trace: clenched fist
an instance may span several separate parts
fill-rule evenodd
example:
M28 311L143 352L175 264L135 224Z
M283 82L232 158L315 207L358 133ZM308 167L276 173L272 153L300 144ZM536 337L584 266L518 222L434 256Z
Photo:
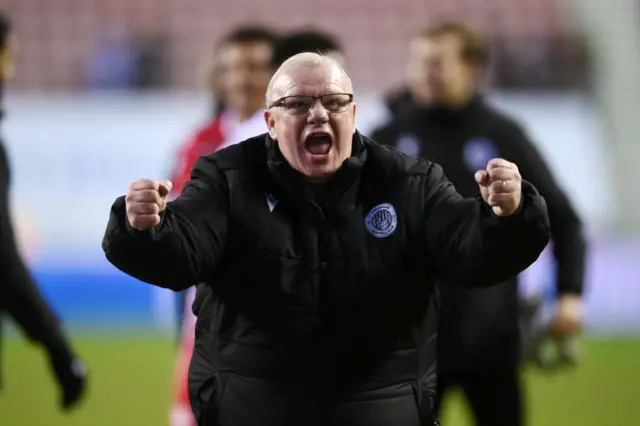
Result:
M148 179L142 179L132 183L129 187L128 192L125 198L127 218L132 228L141 231L147 230L160 223L160 213L164 211L167 203L166 198L172 187L172 183L167 180L159 181Z
M487 169L476 172L475 177L476 181L479 185L482 197L486 203L490 205L497 216L510 216L518 209L521 198L521 192L522 180L518 169L516 165L503 159L491 159L487 165Z

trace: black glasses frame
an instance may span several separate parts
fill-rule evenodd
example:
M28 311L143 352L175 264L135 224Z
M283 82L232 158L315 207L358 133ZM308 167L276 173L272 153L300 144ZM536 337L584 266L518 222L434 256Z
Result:
M285 103L287 99L298 98L309 98L313 99L312 105L318 100L323 104L323 98L334 96L345 95L349 95L349 100L344 110L338 111L331 111L327 110L328 113L338 113L346 111L351 103L353 102L354 96L352 93L332 93L319 96L305 95L296 95L286 96L278 99L268 106L268 110L275 107L281 107L286 109ZM306 111L298 113L292 113L288 111L286 112L296 115L307 115L310 109Z

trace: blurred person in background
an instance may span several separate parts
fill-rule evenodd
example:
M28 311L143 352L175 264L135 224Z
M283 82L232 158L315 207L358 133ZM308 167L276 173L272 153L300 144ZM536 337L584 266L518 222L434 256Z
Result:
M393 117L389 123L373 132L373 139L381 143L392 145L409 154L439 163L462 196L470 197L479 195L473 176L478 167L494 157L504 158L517 164L522 173L544 196L549 209L554 255L557 263L556 284L559 299L552 326L555 339L562 341L577 334L583 322L583 303L582 299L586 245L580 220L564 191L558 185L546 163L520 125L515 120L490 106L479 92L479 81L488 60L488 48L479 34L462 22L448 22L429 27L410 42L410 57L408 65L408 88L387 98ZM479 426L517 426L523 424L523 401L520 376L521 348L518 318L518 278L514 277L503 284L491 288L467 290L459 286L441 285L441 318L439 338L438 379L438 406L449 388L459 385L465 394Z
M91 49L86 71L89 87L97 89L133 89L139 73L138 65L139 57L139 52L136 46L135 39L122 26L114 26L109 28L95 43Z
M199 157L209 155L224 147L234 144L256 134L264 133L266 129L263 116L264 104L264 94L272 74L272 59L277 37L275 33L266 27L258 25L250 25L237 28L224 37L218 45L207 78L208 88L212 97L213 114L211 122L195 132L182 146L178 155L178 164L172 174L173 186L171 198L179 197L184 185L190 178L192 168ZM188 369L193 349L196 318L191 309L195 293L193 287L178 293L178 311L180 346L174 378L173 402L170 411L170 426L191 426L196 424L189 402L187 387Z
M265 119L269 131L198 160L180 197L167 203L171 182L142 179L130 185L127 194L114 201L102 246L108 260L120 270L146 282L176 291L197 284L194 308L197 318L195 347L189 371L189 395L199 425L290 426L416 426L434 425L430 394L435 386L437 315L435 276L472 286L492 285L527 268L541 253L549 240L549 225L545 202L532 185L522 179L516 165L501 159L492 159L475 176L483 197L462 199L437 164L405 155L362 136L355 127L356 110L350 78L333 59L314 53L302 53L287 60L276 72L267 89Z
M211 118L214 119L220 116L226 108L225 101L223 96L222 79L220 78L221 70L220 58L216 51L215 53L209 62L205 72L206 74L205 79L206 85L211 95Z
M40 293L29 272L19 250L10 215L10 180L11 176L8 156L3 144L0 142L0 321L3 313L8 313L22 329L29 339L41 345L47 353L50 366L61 391L60 405L63 410L71 409L80 401L85 392L86 378L86 371L84 366L75 355L56 315ZM15 70L14 56L17 49L17 40L8 17L0 12L0 98L3 93L5 84L14 76ZM3 114L0 106L0 119Z
M344 50L337 38L323 31L311 29L306 29L302 30L294 30L282 36L278 42L273 57L273 65L274 71L289 58L297 54L307 52L319 53L325 56L329 56L344 68L346 64L346 59Z

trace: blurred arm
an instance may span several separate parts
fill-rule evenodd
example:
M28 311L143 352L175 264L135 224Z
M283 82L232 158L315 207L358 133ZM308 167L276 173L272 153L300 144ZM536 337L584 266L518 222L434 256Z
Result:
M181 195L175 200L168 203L160 224L153 228L142 232L133 229L128 222L124 197L118 198L112 206L110 217L102 246L108 260L120 270L142 281L161 287L179 291L201 282L206 281L214 269L224 250L227 232L228 202L228 192L225 180L214 160L210 157L203 157L197 161L192 172L191 179L185 186Z
M44 298L33 280L19 251L10 214L9 197L8 166L4 152L0 146L0 172L4 175L0 179L0 307L7 311L29 338L42 344L52 353L60 356L70 357L71 351L62 332L58 319Z
M528 179L540 192L547 203L549 214L554 256L557 264L556 275L556 283L558 295L571 294L582 295L584 284L585 261L587 246L583 233L583 227L579 217L565 193L559 186L546 163L535 146L519 126L514 126L508 139L510 145L514 151L513 160L518 166L522 175Z
M424 202L426 217L426 233L428 252L438 276L446 282L472 287L489 286L503 281L520 273L535 261L547 245L549 236L549 227L545 201L530 183L523 181L521 203L517 212L508 217L498 217L481 198L470 198L464 199L458 194L453 185L444 175L440 166L431 163L424 190Z

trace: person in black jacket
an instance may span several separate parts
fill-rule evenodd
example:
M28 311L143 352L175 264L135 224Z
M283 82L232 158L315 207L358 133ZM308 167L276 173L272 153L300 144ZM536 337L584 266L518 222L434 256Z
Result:
M477 89L479 74L489 57L486 45L475 31L461 23L449 22L427 28L420 36L411 41L408 88L388 98L389 109L394 116L390 122L372 133L372 137L380 143L392 145L410 154L442 164L447 176L463 196L477 196L478 190L473 178L475 170L489 159L499 156L517 164L522 173L546 199L550 215L554 254L557 261L556 283L559 300L553 326L556 339L564 339L577 334L582 322L582 297L585 260L585 242L580 221L569 200L552 175L546 163L520 125L514 120L487 104ZM517 278L513 277L504 284L487 289L467 290L445 283L441 287L442 314L439 341L439 401L451 386L459 385L465 393L479 426L517 426L523 423L522 402L519 375L520 349Z
M142 179L131 184L127 194L113 203L102 246L108 260L121 271L148 283L177 291L197 283L194 311L197 315L196 338L189 379L190 402L199 426L230 425L255 426L434 426L431 402L434 394L437 317L434 277L469 286L490 286L522 271L538 258L549 239L549 223L544 200L533 186L522 179L515 164L495 158L475 174L482 196L463 200L436 164L408 156L363 137L355 128L355 107L350 79L333 59L313 53L301 53L284 62L269 84L265 117L269 132L199 159L179 199L166 203L171 182Z
M58 320L34 283L19 252L10 215L9 199L10 169L6 151L2 143L0 143L0 321L4 313L8 313L23 330L29 339L42 345L47 352L52 370L61 389L61 407L66 410L76 405L81 399L85 390L86 371L84 366L74 354L68 341L64 335ZM14 76L14 55L16 44L10 21L6 15L0 13L0 97L5 82Z
M344 50L339 40L328 33L313 29L306 28L301 30L295 30L281 36L276 44L272 59L274 71L288 59L297 54L307 52L319 53L325 56L328 56L337 61L341 67L345 68L346 59Z

